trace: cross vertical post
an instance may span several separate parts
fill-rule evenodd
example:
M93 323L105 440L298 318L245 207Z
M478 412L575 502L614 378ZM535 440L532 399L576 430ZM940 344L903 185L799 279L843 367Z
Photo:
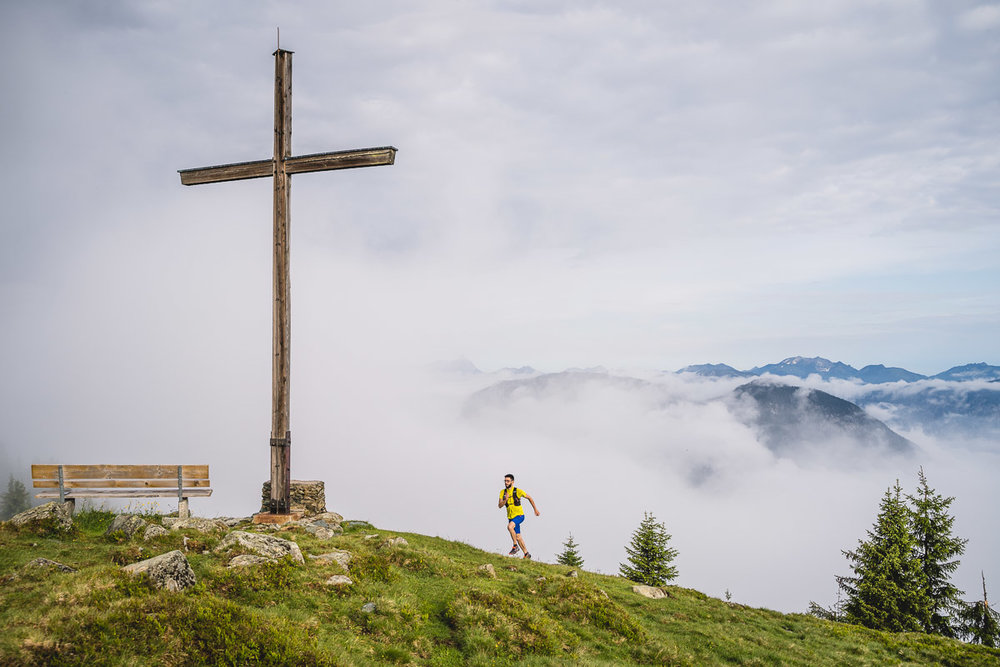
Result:
M274 123L273 231L274 235L273 274L273 332L271 456L271 513L285 514L290 511L290 349L291 340L290 321L289 215L290 203L290 179L284 162L291 154L291 80L292 52L279 49L275 52Z
M273 179L273 298L272 397L270 447L270 513L284 515L290 512L291 471L290 460L290 350L291 346L289 249L290 187L292 174L394 164L396 148L390 146L291 156L291 98L292 52L278 48L275 52L274 132L273 159L227 164L179 171L182 185L191 185L268 177Z

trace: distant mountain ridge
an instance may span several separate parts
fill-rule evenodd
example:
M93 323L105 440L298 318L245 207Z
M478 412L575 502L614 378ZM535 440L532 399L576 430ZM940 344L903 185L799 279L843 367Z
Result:
M855 380L868 384L879 384L897 382L915 382L921 380L935 379L951 381L966 381L977 380L1000 381L1000 367L982 363L972 363L954 367L936 375L926 376L898 367L887 367L881 364L866 366L859 370L850 365L819 357L789 357L780 362L757 367L744 371L725 364L706 364L690 365L680 369L678 373L691 373L707 377L757 377L765 375L791 376L803 379L816 375L825 380L836 379Z

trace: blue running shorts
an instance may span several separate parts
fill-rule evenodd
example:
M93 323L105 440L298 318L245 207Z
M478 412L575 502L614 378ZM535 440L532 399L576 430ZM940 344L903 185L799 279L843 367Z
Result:
M523 521L526 515L522 514L508 520L508 523L512 522L515 523L514 530L516 534L520 534L521 530L520 525Z

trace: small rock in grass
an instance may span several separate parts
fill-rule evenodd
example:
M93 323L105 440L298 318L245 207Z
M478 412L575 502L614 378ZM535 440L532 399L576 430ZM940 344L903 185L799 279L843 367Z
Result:
M298 545L294 542L268 535L238 531L234 531L225 536L215 549L216 553L222 552L234 547L240 547L267 558L278 559L289 555L297 563L304 563L304 558Z
M346 570L353 555L350 552L341 550L334 550L334 551L318 555L309 555L309 559L317 561L322 564L326 564L335 562L341 567Z
M66 565L46 558L39 557L25 564L24 569L43 568L57 570L63 572L70 573L78 571L74 568Z
M143 539L146 541L165 535L169 534L169 531L163 527L156 524L149 524L143 534Z
M114 519L104 534L109 535L120 532L128 539L132 539L138 532L147 526L147 522L140 517L135 515L116 515Z
M657 599L668 597L666 592L661 589L661 588L643 585L636 585L632 587L633 592L648 598Z
M132 575L146 573L155 585L159 588L175 592L194 586L196 582L195 574L183 553L179 549L155 557L126 566L122 569Z
M274 562L274 559L256 555L248 554L243 554L235 557L230 561L227 567L231 569L242 567L249 567L263 563Z

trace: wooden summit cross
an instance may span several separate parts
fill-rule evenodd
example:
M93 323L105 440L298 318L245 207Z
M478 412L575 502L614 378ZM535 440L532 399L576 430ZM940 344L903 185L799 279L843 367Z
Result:
M393 146L291 156L291 78L292 52L278 48L273 54L275 58L274 119L274 153L271 159L221 165L179 171L182 185L191 185L267 177L273 177L273 225L274 245L273 268L273 331L271 457L271 482L270 511L275 514L290 513L290 432L289 409L290 368L289 210L290 206L290 175L301 173L393 164L396 150Z

